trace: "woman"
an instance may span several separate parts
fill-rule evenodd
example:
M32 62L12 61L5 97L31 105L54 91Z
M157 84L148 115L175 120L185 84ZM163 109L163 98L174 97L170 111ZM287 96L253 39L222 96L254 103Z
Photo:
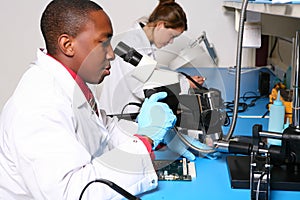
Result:
M120 40L144 55L147 55L156 60L155 51L169 44L173 43L174 39L179 36L185 31L187 30L187 21L185 12L179 4L171 0L160 0L160 2L150 15L148 19L143 18L135 22L132 28L128 31L114 37L112 42L114 47ZM117 57L112 63L111 75L103 82L101 94L105 94L100 96L100 107L106 110L107 114L135 113L139 111L139 107L135 105L127 105L132 102L139 103L144 100L143 85L133 78L127 75L136 67L124 61L119 57ZM180 81L180 88L182 93L186 93L190 87L195 88L196 86L182 75L178 74ZM195 76L191 78L201 85L202 85L204 81L203 77Z

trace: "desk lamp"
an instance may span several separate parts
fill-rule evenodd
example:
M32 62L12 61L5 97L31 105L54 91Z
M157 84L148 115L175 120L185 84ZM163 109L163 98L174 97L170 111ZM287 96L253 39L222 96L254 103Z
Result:
M218 60L214 47L208 40L205 31L203 31L203 33L196 39L191 42L187 47L183 48L175 58L169 63L168 67L173 70L175 70L193 61L198 57L204 53L204 50L200 45L203 41L204 43L207 51L214 65L217 66L218 64Z

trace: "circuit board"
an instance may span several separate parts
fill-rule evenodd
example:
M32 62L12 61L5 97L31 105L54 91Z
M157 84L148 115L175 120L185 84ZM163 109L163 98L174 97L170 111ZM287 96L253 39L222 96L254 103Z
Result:
M195 168L194 163L190 162L185 158L184 158L173 161L167 160L156 160L154 161L154 165L156 172L158 176L158 180L163 181L191 181L193 177L194 175L195 177Z

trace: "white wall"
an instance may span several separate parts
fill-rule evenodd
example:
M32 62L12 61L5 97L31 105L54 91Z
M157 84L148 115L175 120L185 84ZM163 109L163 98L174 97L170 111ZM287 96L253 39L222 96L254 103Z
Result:
M0 66L1 70L0 77L0 109L1 111L5 102L12 93L18 82L23 72L24 72L28 65L35 57L36 48L43 45L39 28L39 19L42 11L47 2L48 1L41 1L28 0L24 1L2 1L0 8L0 24L1 28L0 35Z
M28 65L35 57L36 49L44 45L41 35L39 25L40 16L44 8L49 1L25 0L27 1L5 1L1 3L0 10L0 24L1 28L0 47L0 65L1 69L0 78L0 112L4 104L12 93L24 71L27 69ZM233 12L226 12L222 6L223 0L178 0L177 2L183 7L187 14L189 30L185 34L187 37L194 38L198 37L205 30L209 41L214 44L219 60L220 66L231 66L235 65L236 44L236 38L237 34L234 30L234 17ZM158 0L96 0L106 11L112 20L115 34L119 32L124 31L129 27L134 20L142 16L148 15L157 4Z

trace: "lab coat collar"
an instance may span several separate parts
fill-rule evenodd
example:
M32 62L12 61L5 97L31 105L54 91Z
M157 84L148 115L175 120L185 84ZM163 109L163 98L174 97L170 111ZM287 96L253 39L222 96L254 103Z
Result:
M53 75L57 80L60 84L64 90L65 94L67 94L68 97L72 98L74 91L76 83L70 74L59 61L48 55L47 54L47 50L42 48L39 48L37 52L37 59L34 63L40 67L41 67L46 71Z
M139 32L137 33L139 34L135 34L134 33L135 37L140 38L140 40L136 39L140 42L136 43L140 45L136 45L134 46L139 46L137 50L141 49L140 48L145 52L143 53L153 58L155 58L155 52L157 49L157 47L153 44L150 43L148 38L140 24L141 23L145 24L146 22L147 21L142 18L134 22L133 27L132 25L132 30Z
M74 79L71 75L63 65L63 64L58 61L52 57L48 55L46 49L42 49L38 49L37 54L37 60L34 62L38 65L43 68L54 76L62 87L65 93L70 99L73 104L74 104L76 100L76 108L79 108L83 106L89 106L87 101L83 93Z

